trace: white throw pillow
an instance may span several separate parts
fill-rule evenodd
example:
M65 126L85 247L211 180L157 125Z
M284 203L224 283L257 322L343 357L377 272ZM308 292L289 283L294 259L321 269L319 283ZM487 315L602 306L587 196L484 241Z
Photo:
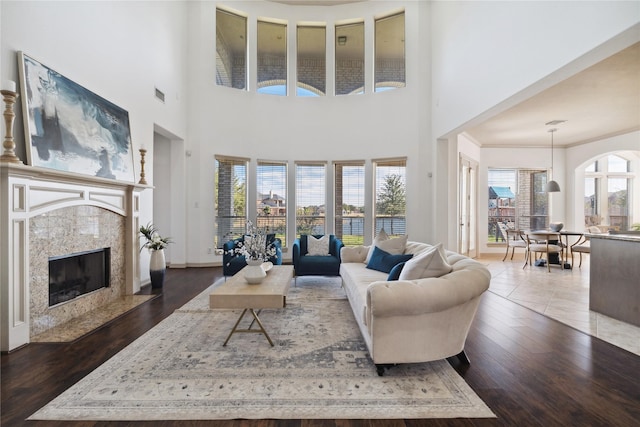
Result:
M312 256L329 256L329 243L330 237L329 235L325 235L319 239L318 239L311 235L307 235L307 255Z
M399 276L399 280L414 280L432 277L439 277L452 271L452 267L446 262L446 257L442 243L439 243L431 248L415 256L406 263Z
M397 255L404 253L406 244L408 239L408 235L404 235L396 238L390 238L384 230L385 229L381 229L381 230L374 240L373 244L370 246L369 251L365 260L364 263L368 264L370 260L373 253L375 247L379 248L390 254Z

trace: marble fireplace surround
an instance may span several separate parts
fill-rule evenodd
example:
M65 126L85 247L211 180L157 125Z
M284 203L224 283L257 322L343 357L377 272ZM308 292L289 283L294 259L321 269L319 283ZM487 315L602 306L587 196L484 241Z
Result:
M1 164L0 169L0 224L2 237L0 241L0 351L7 352L29 343L31 336L108 303L121 296L133 294L140 290L138 238L140 192L149 186L23 165ZM48 308L48 257L74 253L99 247L111 247L111 279L109 287L52 308Z

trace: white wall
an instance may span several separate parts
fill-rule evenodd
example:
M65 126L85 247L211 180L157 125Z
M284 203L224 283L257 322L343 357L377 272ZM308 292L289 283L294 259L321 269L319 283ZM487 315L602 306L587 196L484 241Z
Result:
M589 58L591 63L584 62L557 74L566 65L584 55L640 22L640 1L593 1L585 2L563 1L543 2L535 1L437 1L432 4L433 18L433 125L435 135L441 136L476 118L517 94L523 97L511 101L518 102L579 71L579 67L585 68L603 58Z
M295 72L295 26L300 21L327 22L327 57L333 56L333 26L336 21L355 18L365 18L366 56L371 63L373 55L373 20L376 15L390 12L404 6L406 10L406 88L382 93L371 94L373 77L370 69L366 76L366 94L355 96L327 96L316 98L279 97L255 93L256 66L249 66L249 92L215 86L215 2L193 2L189 4L189 65L189 128L188 149L194 150L187 167L189 185L188 216L189 232L189 261L193 263L215 262L221 258L206 254L215 233L213 191L215 155L250 157L254 163L256 159L288 161L291 175L296 160L366 160L380 158L406 156L408 165L407 192L414 195L407 200L409 234L416 239L424 238L429 218L421 212L420 193L425 186L426 167L422 167L423 162L431 163L430 150L420 151L421 136L430 135L428 92L428 63L420 56L428 34L419 32L422 7L418 2L390 1L327 7L290 7L267 2L221 2L248 14L249 63L255 62L255 44L256 18L263 17L286 19L288 23L289 76ZM290 185L286 199L293 202L295 189ZM333 73L328 66L327 73L328 87L332 87ZM295 237L290 226L289 245ZM327 221L328 231L333 228L332 221Z
M214 236L213 190L214 156L220 154L271 160L303 160L346 160L406 156L408 160L408 230L411 239L448 242L448 248L455 248L457 192L456 177L457 153L467 150L456 147L456 134L469 125L508 106L597 61L597 55L587 55L638 22L640 2L460 2L372 1L332 7L292 6L260 1L223 1L219 3L248 13L250 50L255 48L256 17L288 19L290 74L295 74L295 24L301 21L327 21L328 55L332 55L333 24L338 20L365 17L369 93L359 96L304 98L257 95L253 90L257 68L250 58L249 92L215 86L215 1L64 2L1 1L0 5L0 76L18 81L15 51L21 50L129 111L134 149L144 145L153 159L153 132L159 126L171 134L171 168L179 166L171 181L171 195L182 194L184 202L174 200L169 233L177 241L170 254L176 263L201 264L220 262L220 258L207 253ZM403 6L406 10L407 89L370 94L372 80L373 18ZM480 162L488 166L517 165L525 158L529 167L548 166L548 149L518 151L482 150ZM571 169L561 170L565 162L564 150L558 150L554 175L562 187L570 186ZM153 192L147 189L142 196L141 223L152 221ZM572 216L564 201L553 198L554 215ZM154 98L154 85L167 94L164 105ZM153 184L156 171L152 162L147 162L147 180ZM18 131L18 144L24 156L24 143ZM292 185L287 198L294 200ZM621 50L626 39L614 47ZM482 169L478 185L483 188ZM328 87L332 87L330 68ZM446 143L436 143L443 136Z
M153 185L153 139L154 125L159 124L177 135L186 135L186 121L187 109L185 92L186 82L186 17L184 5L180 2L83 2L51 1L43 2L1 1L1 49L2 79L18 80L17 51L22 51L129 112L136 176L137 181L140 168L138 150L142 145L149 149L146 168L148 182ZM141 223L152 221L153 195L151 189L142 192ZM15 127L16 140L22 160L26 162L20 107ZM156 86L166 93L166 103L158 102L153 95ZM148 254L142 252L141 266L147 265ZM148 277L148 269L141 267L141 279Z
M441 138L455 144L457 134L516 104L639 40L640 2L609 1L577 2L564 1L548 2L525 1L497 2L437 1L431 5L432 39L432 108L433 140ZM480 231L486 222L486 212L481 193L486 186L486 171L488 166L521 167L549 167L548 149L482 149L482 160L479 178L479 210L478 226ZM456 230L453 199L457 197L457 186L449 185L447 195L438 194L435 215L437 240L443 240L440 230L447 230L449 242L454 241L452 234ZM437 175L451 178L455 176L449 169L457 166L456 151L439 145ZM566 191L552 196L552 218L566 218L568 214L566 204L574 196ZM565 164L565 150L556 150L554 177L563 189L567 188L568 180ZM480 251L486 246L486 233L480 232ZM443 202L447 203L448 211L440 206Z

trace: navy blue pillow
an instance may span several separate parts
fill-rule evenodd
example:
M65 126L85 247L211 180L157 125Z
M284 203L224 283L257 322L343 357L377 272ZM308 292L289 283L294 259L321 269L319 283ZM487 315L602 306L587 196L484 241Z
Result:
M399 280L399 277L403 268L404 267L406 262L400 262L393 267L389 273L389 275L387 279L387 281L395 281Z
M405 255L403 254L397 255L393 255L383 250L376 246L370 259L369 263L367 264L367 268L387 273L389 273L398 263L405 262L412 258L412 254Z

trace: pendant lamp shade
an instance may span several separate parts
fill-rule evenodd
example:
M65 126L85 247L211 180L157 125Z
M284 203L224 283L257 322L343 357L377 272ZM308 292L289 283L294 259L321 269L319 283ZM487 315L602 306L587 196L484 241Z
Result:
M556 181L552 180L548 182L547 183L545 188L546 190L546 192L561 192L559 184Z
M553 144L553 134L558 130L555 128L548 130L551 134L551 180L547 182L546 186L545 187L546 192L561 192L559 184L555 181L553 179L553 165L554 167L553 158L553 151L554 153Z

